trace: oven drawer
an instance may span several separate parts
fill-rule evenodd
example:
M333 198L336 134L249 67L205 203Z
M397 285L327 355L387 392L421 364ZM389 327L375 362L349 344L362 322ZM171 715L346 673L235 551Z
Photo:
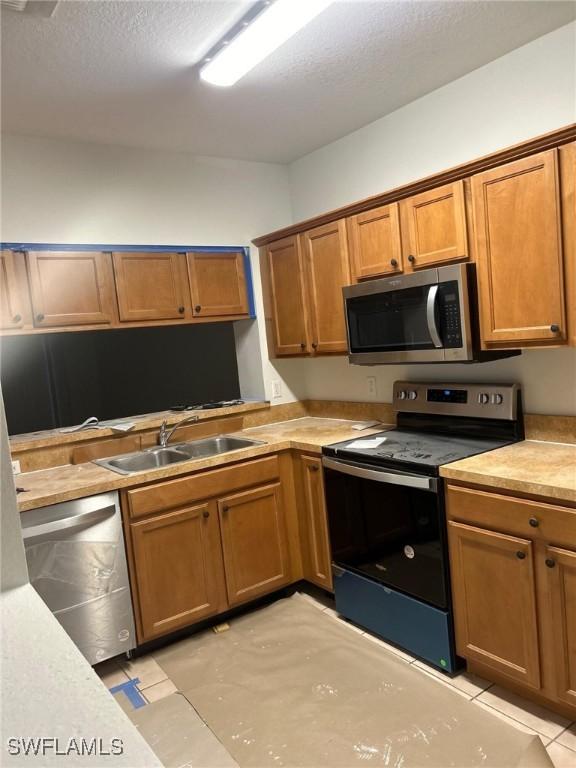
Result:
M435 608L382 585L364 578L354 573L334 567L334 590L337 611L347 618L414 655L427 661L443 671L452 672L456 671L456 660L452 651L451 632L451 623L448 613Z

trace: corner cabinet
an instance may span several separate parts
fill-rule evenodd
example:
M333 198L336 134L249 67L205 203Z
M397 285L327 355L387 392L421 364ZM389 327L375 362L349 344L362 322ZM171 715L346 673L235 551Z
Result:
M111 326L115 320L113 289L114 282L110 255L102 252L75 251L29 251L26 255L27 259L34 326L41 327L95 325Z
M207 318L231 316L246 317L249 313L249 305L243 253L231 252L206 253L188 252L186 255L191 292L193 317L198 318Z
M331 564L331 557L324 489L322 458L303 454L297 459L301 486L301 497L299 506L300 516L300 524L303 547L304 561L304 578L324 589L332 591L333 587Z
M485 172L472 177L473 207L476 237L482 340L486 347L502 345L510 347L557 345L565 342L567 337L558 157L558 150L552 149ZM575 212L566 207L564 215L572 218Z
M342 288L350 283L350 276L346 224L343 219L305 232L302 236L306 277L307 277L311 341L312 350L314 354L331 353L346 353L347 347L346 328Z
M447 491L448 533L457 652L467 660L471 671L530 697L572 719L576 716L576 508L561 506L553 502L526 499L449 483Z

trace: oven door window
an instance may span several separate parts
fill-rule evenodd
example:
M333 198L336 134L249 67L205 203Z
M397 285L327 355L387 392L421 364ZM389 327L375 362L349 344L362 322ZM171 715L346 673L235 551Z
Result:
M351 477L325 468L327 509L333 562L337 565L441 608L447 607L445 567L440 530L440 497L431 492Z
M434 349L435 347L429 328L427 313L428 296L431 286L427 285L363 296L348 298L346 304L350 353Z

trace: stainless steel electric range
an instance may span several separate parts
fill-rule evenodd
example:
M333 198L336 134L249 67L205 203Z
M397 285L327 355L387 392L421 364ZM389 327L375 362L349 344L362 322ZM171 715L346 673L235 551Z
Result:
M520 390L517 385L418 383L399 381L393 387L393 406L397 413L397 428L370 436L371 444L360 438L326 446L323 450L326 500L333 565L336 608L344 616L412 654L448 672L456 672L458 660L455 654L443 484L439 477L439 466L524 439Z

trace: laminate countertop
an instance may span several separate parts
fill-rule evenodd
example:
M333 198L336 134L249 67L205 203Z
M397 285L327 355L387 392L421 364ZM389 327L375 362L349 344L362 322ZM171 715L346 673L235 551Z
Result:
M323 445L368 435L393 426L384 425L375 429L355 430L351 426L357 422L348 420L305 417L284 422L268 424L261 427L250 428L233 434L261 441L261 445L252 446L217 456L186 461L181 463L130 475L122 475L91 462L75 465L67 465L16 475L16 487L26 489L18 494L18 507L21 512L61 502L118 489L134 487L157 481L181 476L286 450L293 449L319 454Z
M576 445L528 440L445 465L440 470L440 475L445 478L469 484L484 486L493 489L544 497L562 502L576 503Z

